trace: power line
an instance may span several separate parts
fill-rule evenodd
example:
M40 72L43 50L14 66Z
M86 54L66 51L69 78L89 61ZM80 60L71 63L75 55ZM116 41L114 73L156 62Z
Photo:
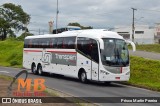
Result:
M160 12L160 10L155 10L147 9L137 8L138 10L149 11Z

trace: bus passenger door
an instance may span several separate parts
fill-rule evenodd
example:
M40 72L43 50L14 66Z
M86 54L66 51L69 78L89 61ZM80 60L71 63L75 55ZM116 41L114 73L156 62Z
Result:
M96 40L92 40L91 47L91 79L93 80L97 80L95 81L99 80L99 57L98 48L98 44Z

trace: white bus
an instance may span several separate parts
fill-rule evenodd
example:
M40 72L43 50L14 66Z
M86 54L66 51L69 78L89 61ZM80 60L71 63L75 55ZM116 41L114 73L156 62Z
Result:
M88 80L108 82L115 81L128 81L130 77L130 69L129 54L127 46L127 43L131 43L133 50L135 50L135 46L133 42L126 41L123 37L114 32L103 30L94 29L90 30L69 31L58 34L50 34L34 36L30 36L26 37L24 42L23 57L23 67L31 70L35 74L43 75L45 73L43 72L59 74L70 77L79 78L82 82L86 82Z

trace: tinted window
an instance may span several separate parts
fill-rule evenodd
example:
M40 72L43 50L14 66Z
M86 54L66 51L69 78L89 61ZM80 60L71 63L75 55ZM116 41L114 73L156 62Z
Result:
M91 56L93 61L98 62L99 62L99 58L98 49L98 45L96 40L92 40L92 45Z
M77 38L73 37L66 37L65 39L64 37L63 43L63 47L66 49L75 49L75 39Z
M24 42L24 48L28 48L29 44L29 40L27 39L25 39Z
M57 48L57 43L58 39L56 38L51 38L50 43L50 48Z
M28 46L28 48L32 48L32 39L29 39Z
M57 47L59 48L63 48L63 38L58 38Z
M38 48L38 39L32 39L32 48Z
M90 57L91 55L91 40L87 38L78 38L77 43L77 48L79 51L85 55Z
M75 49L75 41L76 37L64 37L62 38L45 38L31 39L25 39L24 44L24 48L58 48L71 49Z

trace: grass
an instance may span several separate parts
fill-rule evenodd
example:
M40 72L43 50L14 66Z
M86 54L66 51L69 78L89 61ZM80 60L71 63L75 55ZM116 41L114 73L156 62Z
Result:
M3 75L0 75L0 79L3 79L8 81L12 81L14 79L12 77Z
M136 86L145 88L153 90L160 91L160 61L146 59L139 57L131 56L131 77L128 83L132 85L136 85Z
M13 39L8 39L4 41L0 41L0 66L5 66L10 67L8 66L18 67L22 67L22 59L23 55L22 53L23 47L23 43L22 41L18 41Z
M136 49L139 50L145 51L152 52L160 53L160 44L148 44L144 45L136 45ZM130 49L132 49L130 45L129 48Z

